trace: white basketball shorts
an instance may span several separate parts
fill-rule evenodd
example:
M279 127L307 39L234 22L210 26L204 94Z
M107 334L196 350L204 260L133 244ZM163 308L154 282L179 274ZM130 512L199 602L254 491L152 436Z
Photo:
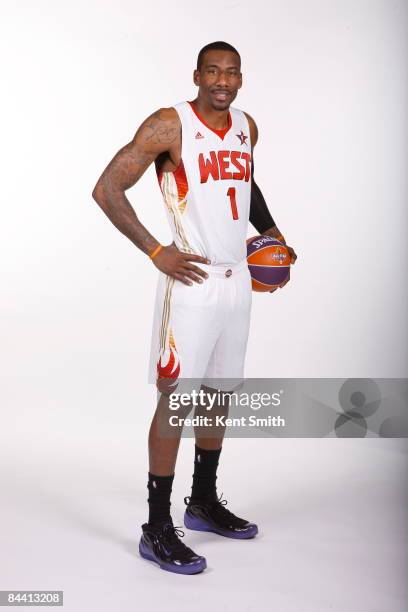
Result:
M246 259L237 264L227 265L208 265L199 263L195 264L210 275L200 283L193 282L191 287L160 272L157 287L153 324L149 369L149 383L158 384L158 380L169 379L183 383L187 379L203 380L206 385L225 391L232 391L230 379L242 379L244 374L244 366L249 329L252 294L251 278ZM179 384L177 392L182 390Z

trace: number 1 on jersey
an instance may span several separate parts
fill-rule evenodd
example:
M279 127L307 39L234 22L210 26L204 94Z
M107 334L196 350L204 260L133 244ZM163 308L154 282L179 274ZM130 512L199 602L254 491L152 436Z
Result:
M238 212L236 203L236 199L235 197L236 191L235 187L230 187L227 192L227 196L229 196L233 219L236 220L238 219Z

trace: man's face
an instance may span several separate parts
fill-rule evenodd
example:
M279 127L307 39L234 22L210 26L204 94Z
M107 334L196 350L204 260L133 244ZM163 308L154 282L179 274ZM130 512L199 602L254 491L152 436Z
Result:
M242 84L242 75L240 71L240 61L238 56L234 53L230 51L218 50L210 50L205 53L200 71L194 70L194 82L199 88L199 95L207 101L211 107L217 110L223 110L228 108L237 95L238 91Z

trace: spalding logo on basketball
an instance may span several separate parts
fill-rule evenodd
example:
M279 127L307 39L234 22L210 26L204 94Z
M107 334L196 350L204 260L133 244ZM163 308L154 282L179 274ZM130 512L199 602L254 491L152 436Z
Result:
M247 260L252 279L252 290L260 292L267 292L284 282L289 277L291 257L285 245L271 236L256 236L247 240Z

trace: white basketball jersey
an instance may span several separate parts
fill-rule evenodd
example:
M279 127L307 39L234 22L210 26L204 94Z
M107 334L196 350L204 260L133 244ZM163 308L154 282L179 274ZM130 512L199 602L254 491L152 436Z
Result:
M158 172L158 179L166 207L174 241L180 250L209 258L212 264L235 264L246 258L246 239L249 216L251 187L251 141L248 121L243 111L230 106L228 120L228 127L224 130L213 130L196 112L190 103L186 101L173 105L180 118L182 129L182 141L181 160L177 169L172 172Z

